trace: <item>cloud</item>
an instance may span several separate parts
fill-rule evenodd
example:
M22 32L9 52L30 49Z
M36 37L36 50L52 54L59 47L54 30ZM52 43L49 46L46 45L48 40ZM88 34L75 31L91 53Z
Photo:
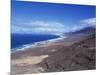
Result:
M80 20L79 24L77 25L73 25L73 27L71 27L71 31L74 31L82 29L89 26L95 27L96 23L96 18L87 18L89 19Z
M95 26L96 24L96 18L88 18L90 19L85 19L80 21L82 25L84 25Z
M12 33L25 33L29 34L30 32L30 34L34 33L37 34L58 34L66 32L66 28L67 30L66 26L61 23L57 22L50 22L38 21L32 22L34 21L30 22L22 23L13 24L12 27Z
M96 24L96 18L91 18L87 19L81 20L80 19L79 24L69 25L62 24L61 22L52 22L40 21L36 21L24 22L20 22L12 23L12 29L11 27L12 33L20 33L24 34L22 33L31 34L61 34L66 32L75 31L81 29L85 27L91 26L95 26Z

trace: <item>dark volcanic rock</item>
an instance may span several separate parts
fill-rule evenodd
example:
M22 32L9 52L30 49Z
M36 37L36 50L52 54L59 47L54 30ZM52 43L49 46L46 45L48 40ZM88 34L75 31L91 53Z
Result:
M50 55L49 57L44 60L44 61L39 64L40 66L44 68L46 72L64 71L68 71L81 70L88 70L95 69L96 67L95 60L96 62L96 56L95 52L96 54L95 45L95 35L90 35L92 36L85 37L87 38L79 42L75 43L72 45L68 47L64 46L57 46L60 47L57 51L51 54Z

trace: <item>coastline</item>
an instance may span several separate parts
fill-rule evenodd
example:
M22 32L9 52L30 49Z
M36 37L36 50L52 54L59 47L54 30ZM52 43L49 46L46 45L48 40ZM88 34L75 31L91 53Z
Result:
M18 51L14 53L11 54L11 74L13 75L18 74L22 74L39 73L51 72L62 71L66 71L83 70L90 70L95 69L95 36L94 35L86 37L81 37L79 40L79 37L75 38L77 37L67 37L67 40L66 37L63 37L46 41L42 41L42 45L41 42L37 43L33 46L33 44L31 47L23 49L23 51ZM73 39L75 40L72 40Z
M59 35L59 37L57 38L46 40L45 41L41 41L33 43L26 44L19 47L18 47L11 49L11 53L15 53L15 52L28 50L30 48L34 48L45 45L46 44L52 43L57 41L62 40L65 38L67 38L67 37L63 35Z
M78 37L76 38L78 39L74 38L73 39L77 40L72 42L72 39L70 39L71 37L66 39L62 38L62 40L60 38L58 39L52 40L54 41L50 40L48 41L50 42L44 42L43 44L39 45L41 44L35 44L37 45L33 47L33 46L28 49L24 49L23 51L19 51L11 54L11 74L13 75L18 74L22 74L39 73L51 72L62 71L66 71L83 70L90 70L95 69L95 50L96 52L95 47L95 38L94 36L90 36L88 37L83 38L79 39ZM57 42L55 41L57 40ZM62 41L58 41L60 40Z

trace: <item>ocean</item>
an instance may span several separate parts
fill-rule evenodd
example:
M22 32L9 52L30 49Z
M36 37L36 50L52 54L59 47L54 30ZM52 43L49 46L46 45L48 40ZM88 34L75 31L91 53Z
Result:
M47 35L39 34L11 34L11 52L13 52L20 48L24 47L28 45L34 44L34 43L47 40L52 39L58 38L61 36L55 35L49 35L45 34Z

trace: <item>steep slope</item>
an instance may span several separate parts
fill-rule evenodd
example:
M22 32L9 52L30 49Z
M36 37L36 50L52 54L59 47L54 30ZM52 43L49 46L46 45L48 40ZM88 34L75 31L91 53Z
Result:
M44 68L46 72L64 71L68 71L81 70L88 70L97 68L95 66L95 59L96 61L95 56L96 58L95 53L96 53L95 46L95 35L91 35L87 37L85 37L87 38L79 42L75 43L72 45L68 47L64 46L60 46L60 49L58 46L58 50L56 52L49 54L49 57L44 60L44 61L39 64L40 66Z
M85 28L71 32L66 33L63 35L70 36L78 35L81 36L86 36L91 35L96 33L96 31L95 27L85 27Z

